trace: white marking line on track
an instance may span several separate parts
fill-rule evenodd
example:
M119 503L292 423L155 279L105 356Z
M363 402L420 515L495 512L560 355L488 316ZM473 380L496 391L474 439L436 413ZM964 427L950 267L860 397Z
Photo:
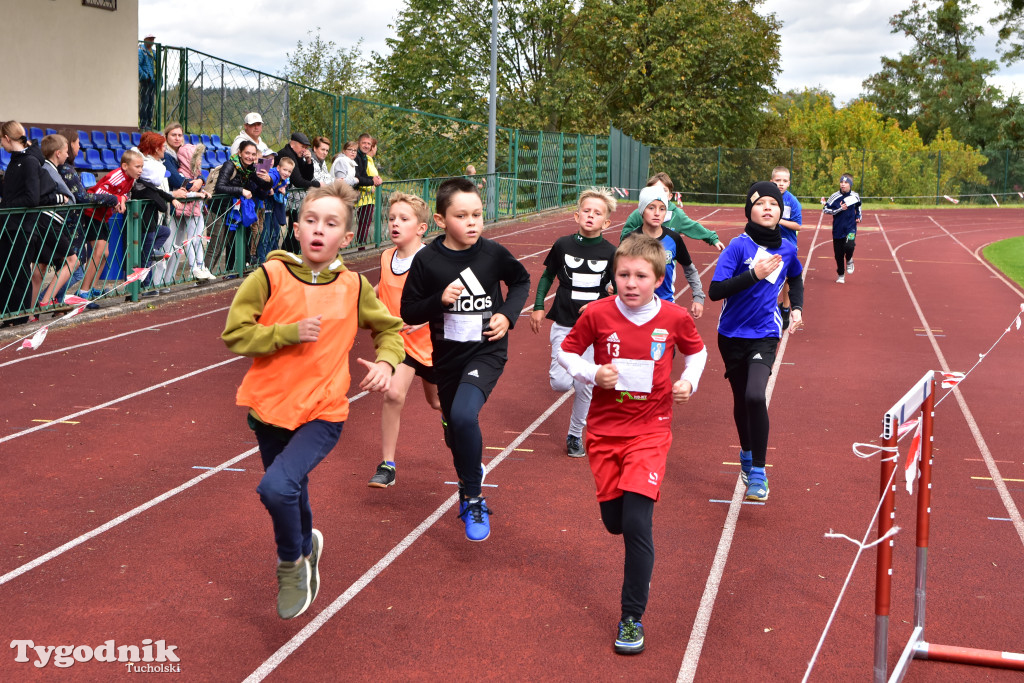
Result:
M311 637L373 580L377 577L425 533L446 513L454 506L458 498L457 494L453 494L411 532L319 614L297 633L245 679L243 683L254 683L261 681ZM485 469L488 474L532 433L572 395L574 391L570 390L563 394L500 453L491 462Z
M987 467L1000 498L1012 521L1022 543L1024 543L1024 519L1009 492L993 456L961 391L955 386L952 391ZM902 266L897 253L905 244L894 249L886 233L882 231L883 237L901 274L901 278L921 324L921 328L926 330L930 343L943 371L949 372L950 368L936 338L930 331L932 327L923 312L908 280L902 273ZM929 216L929 220L962 248L980 262L984 262L975 254L958 238ZM1007 281L1003 280L1014 293L1019 294L1018 290ZM881 228L881 222L876 214L876 220Z
M0 368L24 361L43 357L54 354L61 353L91 345L113 340L146 331L153 331L161 327L181 323L201 317L228 310L229 307L222 307L183 318L153 325L98 339L44 352L36 353L0 363Z
M144 503L96 528L9 572L0 577L0 586L46 562L130 519L181 492L186 490L226 468L257 452L259 448L253 448L232 458L218 466Z
M692 683L694 678L719 587L734 534L745 491L741 480L738 475L720 539L690 635L676 683ZM781 340L774 367L766 391L766 402L770 405L776 380L781 370L781 362L788 344L789 334L785 334ZM810 262L817 244L817 240L821 225L822 214L819 218L805 262ZM802 278L806 280L808 269L804 268Z
M67 421L139 396L154 390L162 388L202 373L243 359L245 356L237 356L221 362L210 365L174 378L119 397L93 407L89 408L57 418L54 422ZM45 423L0 438L0 444L46 428L50 423Z

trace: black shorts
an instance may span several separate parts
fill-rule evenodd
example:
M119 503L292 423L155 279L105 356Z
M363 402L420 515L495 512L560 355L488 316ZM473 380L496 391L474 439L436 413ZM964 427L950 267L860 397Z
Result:
M504 369L506 358L489 354L482 354L471 359L460 369L446 372L443 368L435 367L435 377L437 381L439 397L444 414L448 415L457 390L460 384L465 383L472 384L482 391L486 400L496 385Z
M30 240L29 253L36 263L57 266L62 265L72 249L70 237L63 233L64 225L46 214L41 214L39 218L34 232Z
M753 363L762 363L771 369L775 361L779 338L772 337L753 339L732 337L728 337L718 334L718 346L724 362L727 378L738 369L747 367Z
M423 381L436 385L435 371L433 366L426 366L416 359L407 354L402 363L413 368L416 376L420 377Z
M111 231L109 221L103 221L90 217L85 217L82 225L80 225L80 230L85 237L86 242L101 241L109 241L110 231Z

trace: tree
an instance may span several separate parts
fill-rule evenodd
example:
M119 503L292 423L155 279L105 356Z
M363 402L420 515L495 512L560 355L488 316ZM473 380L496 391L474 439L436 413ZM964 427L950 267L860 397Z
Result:
M1001 91L988 83L988 78L996 72L997 64L992 60L974 57L974 41L983 31L971 22L970 17L977 12L977 6L967 0L943 0L936 2L913 0L909 8L898 13L890 21L893 33L901 32L915 40L910 52L897 58L882 57L883 69L863 82L868 99L876 104L882 114L896 119L904 129L915 122L925 141L933 140L941 129L949 128L956 139L981 148L997 138L996 118Z
M334 134L334 115L335 99L329 95L356 95L364 93L369 86L369 68L361 50L362 38L351 48L340 48L332 41L323 41L318 27L315 33L309 32L310 40L306 43L298 41L295 52L287 54L288 61L283 77L307 88L289 87L289 111L293 130L305 132L310 138L318 135L329 136ZM336 146L341 141L334 141Z
M1003 0L1003 11L991 20L992 25L1000 25L998 32L998 43L1001 53L1001 59L1004 63L1011 64L1024 58L1024 0Z

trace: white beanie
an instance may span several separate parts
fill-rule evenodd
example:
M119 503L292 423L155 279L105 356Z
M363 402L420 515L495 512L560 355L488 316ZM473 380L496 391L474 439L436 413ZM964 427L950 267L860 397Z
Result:
M639 194L638 209L642 215L649 204L653 201L661 201L665 206L667 211L669 199L667 194L662 187L654 186L650 186L642 189Z

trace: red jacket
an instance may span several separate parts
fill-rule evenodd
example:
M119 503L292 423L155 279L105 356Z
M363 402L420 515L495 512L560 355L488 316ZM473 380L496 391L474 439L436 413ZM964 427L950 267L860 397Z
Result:
M106 194L116 196L118 200L127 199L135 181L126 175L122 169L118 168L106 174L90 192L97 194ZM102 207L93 209L86 209L85 214L94 220L102 222L108 221L115 211L114 207Z

